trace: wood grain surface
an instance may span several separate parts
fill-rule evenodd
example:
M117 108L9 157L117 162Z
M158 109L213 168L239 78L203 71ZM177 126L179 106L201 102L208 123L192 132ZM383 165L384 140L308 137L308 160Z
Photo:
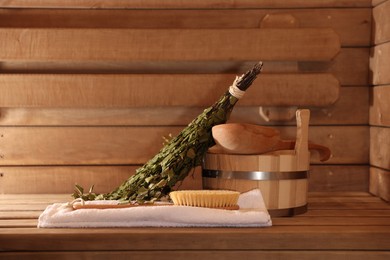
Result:
M169 134L176 135L183 127L170 127L0 127L0 138L1 152L0 165L49 165L122 164L143 164L162 148L163 136L168 137ZM330 160L326 161L327 164L363 164L368 163L369 137L369 126L345 126L319 127L313 126L309 132L309 140L328 147L332 153ZM296 127L279 128L284 139L295 139ZM313 152L311 163L319 163L319 156Z
M70 9L10 9L0 9L0 27L15 28L117 28L148 28L152 29L161 28L192 28L196 29L225 28L259 28L260 22L270 15L288 15L295 19L299 28L332 28L339 35L342 46L370 46L370 34L371 8L358 8L340 9L336 8L296 9L214 9L202 10L180 9L159 10L153 9L120 9L92 10Z
M301 29L297 28L289 29L243 29L69 29L65 28L49 29L28 29L0 28L0 37L4 39L0 44L0 60L46 61L109 61L113 60L122 61L131 60L142 61L165 60L171 61L238 60L268 60L303 61L312 60L316 61L331 60L340 50L339 36L331 29L311 29L307 28ZM242 41L243 37L248 40ZM289 44L285 45L286 40Z
M97 75L93 74L30 74L26 75L14 74L2 74L0 78L0 107L57 107L78 108L82 107L93 108L116 107L167 107L171 106L206 107L212 105L228 88L233 82L236 76L235 74L141 74L129 75L101 74ZM238 104L245 106L314 106L323 107L335 103L339 97L339 82L333 75L314 73L312 74L267 74L261 75L261 80L255 82L248 91L246 96Z
M37 213L41 213L48 204L69 201L69 195L28 195L24 194L14 195L0 195L0 240L2 247L1 257L8 259L15 259L22 257L45 259L55 256L64 259L73 259L77 257L104 259L104 257L113 257L124 259L129 256L136 259L153 259L157 255L162 259L173 257L195 259L212 256L216 259L236 258L245 256L249 259L257 259L261 257L287 257L291 259L312 259L320 256L335 259L346 259L344 257L372 259L388 259L390 228L389 230L390 207L388 203L362 192L342 193L338 192L328 193L309 193L309 209L307 213L290 218L273 218L273 226L268 228L135 228L117 229L113 228L85 229L36 229ZM153 244L153 250L149 249Z
M62 0L53 2L49 0L8 0L3 3L3 7L52 8L74 8L97 9L116 9L139 8L162 9L181 8L188 9L192 8L197 9L234 8L294 8L317 7L371 7L371 0L343 0L339 1L329 0L313 0L309 2L302 0L269 0L263 1L249 0L237 2L238 1L218 0L211 0L213 1L204 0L193 2L185 2L178 0L166 0L168 1L154 0L145 2L141 0L119 0L115 1L105 0Z

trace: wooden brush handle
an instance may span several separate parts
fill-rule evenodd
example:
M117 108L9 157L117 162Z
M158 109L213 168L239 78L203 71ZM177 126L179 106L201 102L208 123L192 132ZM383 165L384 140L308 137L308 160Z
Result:
M164 204L131 204L127 203L125 204L75 204L73 205L73 209L77 210L80 209L114 209L125 208L145 206L169 206L174 205L170 203Z
M74 210L85 209L113 209L128 208L135 207L154 206L172 206L175 204L167 203L165 204L83 204L74 204L73 207ZM234 205L234 206L223 207L213 208L214 209L235 210L239 210L239 206L238 205Z

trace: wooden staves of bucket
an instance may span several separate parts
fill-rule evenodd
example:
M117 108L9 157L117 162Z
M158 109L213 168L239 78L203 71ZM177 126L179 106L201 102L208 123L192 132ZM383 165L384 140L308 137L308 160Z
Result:
M296 112L297 126L296 141L281 141L277 130L253 125L253 127L240 125L241 124L221 125L212 132L217 145L206 154L203 166L203 189L227 189L245 192L257 188L261 190L267 208L272 216L290 216L306 212L307 208L308 175L310 155L308 137L308 127L310 114L310 110L299 110ZM311 144L311 148L319 150L322 160L327 160L331 154L328 148L319 145ZM240 128L241 133L238 137L233 128ZM293 149L289 149L287 143L296 145Z

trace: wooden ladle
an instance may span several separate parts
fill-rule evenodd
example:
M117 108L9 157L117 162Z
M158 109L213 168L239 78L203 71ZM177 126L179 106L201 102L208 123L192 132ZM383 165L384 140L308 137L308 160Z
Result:
M280 132L274 128L242 123L231 123L227 124L223 124L212 127L212 134L215 141L216 145L210 148L208 152L215 153L242 154L261 154L281 150L290 150L295 148L295 140L282 140L280 136ZM321 161L325 161L329 159L331 154L330 150L324 146L309 142L308 147L311 150L315 150L319 152Z

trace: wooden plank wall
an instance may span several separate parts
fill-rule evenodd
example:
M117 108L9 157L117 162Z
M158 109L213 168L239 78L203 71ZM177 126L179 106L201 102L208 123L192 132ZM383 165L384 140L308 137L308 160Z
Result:
M243 72L259 59L265 60L264 73L232 113L231 122L245 122L278 127L286 138L295 138L295 108L310 108L312 112L310 134L310 140L330 147L334 155L328 162L320 163L314 154L312 158L310 191L367 191L369 174L369 66L372 2L368 0L316 1L288 0L268 1L189 1L185 4L181 1L118 1L96 0L76 1L14 0L1 2L0 15L0 140L0 193L71 193L75 182L85 186L95 185L97 192L107 192L122 182L161 147L162 136L177 133L229 86L235 75ZM199 168L185 182L181 188L201 188L201 179ZM195 39L203 48L201 52L193 43Z
M371 75L370 82L373 86L370 90L371 95L370 102L370 165L370 192L390 202L390 15L390 1L387 0L376 3L373 9L373 24L372 45L370 63L370 67Z

